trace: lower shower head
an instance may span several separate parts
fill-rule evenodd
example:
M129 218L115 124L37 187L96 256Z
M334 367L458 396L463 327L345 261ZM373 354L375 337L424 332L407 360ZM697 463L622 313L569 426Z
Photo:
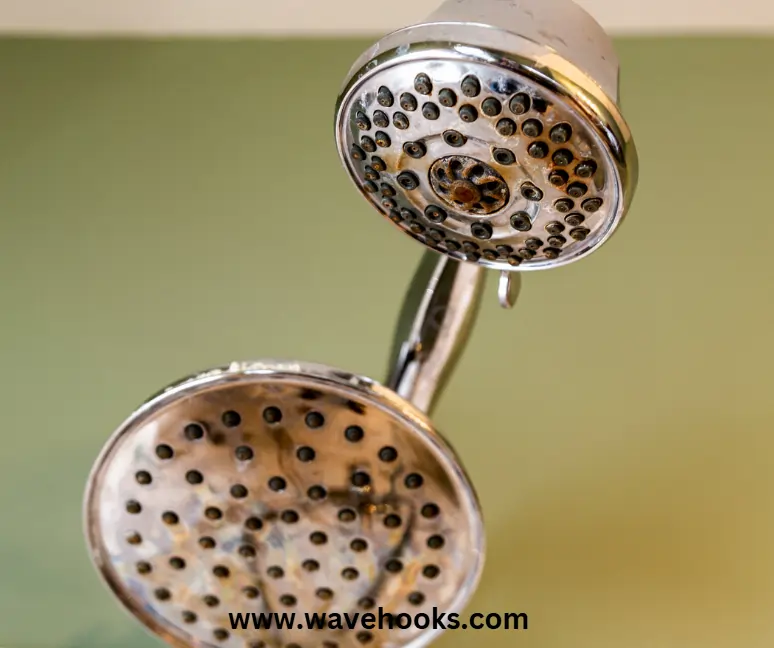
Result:
M636 184L636 156L630 132L618 108L618 63L608 35L571 0L448 0L426 22L391 33L365 52L352 67L337 104L336 133L341 160L359 189L376 208L416 240L450 257L501 270L536 270L563 265L589 255L611 236L625 215Z
M462 339L480 298L481 272L441 258L415 311L417 324L395 348L394 391L370 380L319 365L270 361L238 363L190 377L160 392L131 416L110 438L92 470L85 500L85 526L90 555L113 593L145 626L176 648L321 648L425 646L442 631L426 624L324 629L307 628L305 615L317 613L383 613L411 615L460 611L475 589L483 566L484 536L481 514L473 487L455 454L424 414L456 352L449 343ZM233 627L229 614L296 613L294 627Z

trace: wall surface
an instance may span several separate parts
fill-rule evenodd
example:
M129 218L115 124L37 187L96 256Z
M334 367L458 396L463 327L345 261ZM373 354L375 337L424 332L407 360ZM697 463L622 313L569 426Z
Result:
M292 34L300 35L345 34L360 35L373 33L377 35L425 19L443 0L392 0L380 3L355 0L131 0L0 0L0 32L94 35L119 34L159 35ZM707 1L701 0L575 0L607 29L619 34L718 33L774 34L774 4L768 0Z
M149 648L162 645L119 609L98 580L87 559L80 524L81 497L90 465L110 432L143 399L177 377L236 358L285 357L324 362L378 377L383 374L393 322L421 250L356 196L337 160L331 135L336 88L365 41L127 43L0 40L0 125L0 352L3 443L0 458L0 645L8 648ZM435 645L444 648L690 648L769 648L774 642L774 453L772 381L774 302L771 104L774 42L762 40L621 40L624 106L641 154L641 185L632 210L620 232L597 254L573 266L525 277L521 303L510 313L498 309L491 280L478 328L437 412L437 421L464 459L484 505L489 541L488 567L469 611L525 611L531 628L515 636L504 631L449 633Z

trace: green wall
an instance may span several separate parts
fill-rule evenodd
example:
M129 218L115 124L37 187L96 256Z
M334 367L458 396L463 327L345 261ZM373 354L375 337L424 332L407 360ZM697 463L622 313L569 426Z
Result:
M238 358L297 357L381 377L400 301L421 249L376 216L351 187L335 155L331 115L338 85L365 42L69 42L0 40L0 427L0 644L5 648L143 648L161 645L119 609L99 582L87 559L80 527L80 503L88 469L108 434L147 394L189 372ZM438 647L621 648L769 648L774 640L774 399L772 393L774 310L774 211L773 40L621 40L624 107L641 155L641 186L626 224L602 250L578 265L525 277L521 302L513 312L499 310L491 279L478 327L435 418L465 460L485 507L490 546L485 578L469 610L528 612L528 632L451 633L437 642Z

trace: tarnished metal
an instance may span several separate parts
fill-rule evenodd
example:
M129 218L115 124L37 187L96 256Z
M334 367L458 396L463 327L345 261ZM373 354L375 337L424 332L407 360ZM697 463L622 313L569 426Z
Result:
M443 629L423 626L343 629L304 627L304 613L362 613L380 606L385 613L460 612L478 584L484 560L484 531L479 505L472 485L452 448L437 432L427 416L462 352L479 308L484 270L427 252L411 286L396 330L388 388L360 376L312 363L277 361L238 362L189 377L164 389L138 409L110 438L92 470L85 500L85 528L92 559L116 598L145 626L175 648L255 648L389 646L426 647ZM301 627L233 628L228 614L298 612Z
M399 190L395 198L399 206L411 207L420 214L421 231L414 222L396 224L415 239L454 258L505 271L551 268L583 258L604 243L623 220L636 186L637 158L631 136L618 108L618 62L607 34L571 0L448 0L426 21L389 34L363 54L352 67L337 104L336 130L339 149L348 172L361 190L365 187L364 160L350 154L352 143L363 147L359 125L364 116L375 122L375 111L405 111L393 122L392 145L380 152L393 176L410 171L417 180L408 191ZM490 241L517 249L524 246L524 229L511 227L513 215L526 212L533 227L540 228L576 207L584 204L586 237L572 239L557 253L555 247L545 247L516 266L505 255L472 255L464 250L465 242L480 238L475 235L491 229ZM483 168L506 187L491 204L482 203L480 183L464 178L456 184L437 177L435 170L455 158L466 161L461 169ZM440 198L448 217L434 230L442 232L446 244L438 246L421 214ZM385 110L384 96L401 97L401 104ZM418 110L417 95L429 109ZM363 193L382 211L366 189Z

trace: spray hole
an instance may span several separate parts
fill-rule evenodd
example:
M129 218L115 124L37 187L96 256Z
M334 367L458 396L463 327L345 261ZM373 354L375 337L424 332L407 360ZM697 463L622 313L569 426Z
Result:
M403 570L403 565L401 561L397 559L390 559L385 565L385 569L389 572L394 574L399 572Z
M178 524L179 520L179 516L175 512L171 511L167 511L162 514L162 519L165 524L170 525L174 525Z
M373 115L373 121L376 126L383 128L389 127L389 119L384 111L376 110Z
M160 459L164 460L168 460L172 458L174 454L173 449L169 445L165 444L161 444L156 447L156 454Z
M345 508L340 511L338 515L338 519L342 522L347 523L353 522L357 517L356 513L353 509L349 508Z
M181 570L185 568L186 564L184 559L175 556L169 559L169 563L172 568L177 570Z
M303 462L312 462L315 458L316 454L313 448L307 446L303 446L297 450L296 454L298 459Z
M311 543L318 546L326 544L328 540L327 535L323 532L318 531L311 533L309 538Z
M398 455L397 451L394 447L388 446L384 446L379 452L379 459L384 462L393 462L397 459Z
M602 198L591 198L584 201L582 205L582 208L589 213L593 213L597 211L602 207L603 203Z
M410 93L406 92L401 94L400 99L400 105L404 110L409 111L415 111L417 107L417 102L415 97Z
M334 592L328 588L319 588L316 592L316 596L322 600L330 600L334 597Z
M259 590L255 587L251 586L247 586L242 589L242 592L246 598L251 599L258 598L259 594Z
M151 572L152 568L151 564L145 561L141 561L136 564L136 570L140 575L145 575Z
M154 593L155 597L160 601L168 601L171 597L170 591L166 588L157 588Z
M152 482L152 478L149 472L145 471L138 471L135 475L135 479L139 484L143 485L147 485Z
M427 543L428 548L436 550L441 549L445 543L445 539L440 535L433 535L428 538Z
M475 97L481 92L481 86L479 80L473 75L468 75L461 81L461 89L463 94L467 97Z
M204 436L204 430L202 426L196 423L192 423L185 426L184 430L184 434L187 439L192 441L200 439Z
M371 609L375 607L376 603L374 599L370 597L363 597L358 601L358 605L363 609Z
M412 474L407 475L404 481L405 486L410 489L414 490L419 488L423 485L424 481L423 477L419 474L415 473L410 473Z
M558 166L566 166L570 164L573 160L573 153L566 149L560 149L555 151L552 157L553 162Z
M205 510L205 517L211 520L217 520L221 519L223 515L221 510L216 507L207 507Z
M263 417L266 422L270 424L274 424L280 422L282 419L282 413L280 409L274 406L271 406L264 409L263 413Z
M381 86L377 92L377 101L381 106L388 107L392 106L394 102L394 98L390 90L385 86Z
M186 473L186 480L189 484L196 485L202 483L203 479L202 473L197 470L191 470Z
M213 538L208 536L203 536L198 541L199 545L204 549L212 549L216 547L216 542Z
M261 519L257 517L251 517L246 520L245 525L248 530L252 531L256 531L262 529L263 523Z
M308 559L310 560L306 560L302 563L302 567L305 571L310 572L315 572L319 570L320 566L318 562L315 560Z
M521 115L527 112L531 106L531 101L529 96L524 93L519 93L510 98L509 104L509 109L516 115Z
M327 491L324 487L317 485L308 488L307 494L310 499L315 501L319 501L325 499L327 495Z
M135 500L129 500L126 504L126 511L131 514L138 514L141 512L142 508L139 502Z
M349 426L345 431L345 438L350 442L355 443L363 440L364 432L362 428L358 426Z
M384 522L385 527L390 528L397 528L401 526L402 522L401 518L396 514L390 514L385 517Z
M288 524L296 524L299 520L299 515L296 511L292 510L287 510L282 512L281 517L282 521Z
M230 570L226 566L218 565L213 568L213 574L218 578L224 579L230 577Z
M371 481L370 476L366 472L360 471L356 471L352 476L351 481L353 486L361 488L365 487L369 485Z
M244 485L238 484L231 486L230 492L231 496L235 498L240 499L247 497L248 491Z
M341 574L342 578L349 581L356 580L359 576L358 570L352 567L347 567L342 570Z
M284 606L288 607L292 607L296 605L297 601L295 596L288 594L286 594L281 596L279 600Z
M408 597L408 601L413 605L418 606L423 604L425 600L425 596L419 592L412 592Z
M431 579L435 579L440 573L440 568L435 565L426 565L423 569L422 573L426 578Z
M366 551L368 547L367 541L360 538L356 538L350 543L350 547L354 552L360 553Z
M241 422L241 418L240 414L232 410L224 412L221 418L222 421L225 426L231 428L239 426Z
M284 577L284 571L281 567L274 565L276 566L270 566L267 570L267 574L270 578L277 579Z
M240 461L248 461L252 459L254 455L253 450L248 446L243 446L236 447L235 452L236 458Z
M441 105L445 107L452 107L456 104L457 100L456 93L452 90L448 88L443 88L445 89L440 90L438 96L438 100Z
M211 595L205 595L202 599L204 603L207 607L216 607L219 605L220 601L217 596Z
M239 554L244 558L252 558L256 556L256 551L254 547L250 545L242 545L239 549Z
M318 429L324 425L324 418L322 414L316 411L312 411L307 414L305 418L305 422L308 427L312 429Z
M286 481L283 477L276 476L269 479L268 485L271 490L275 492L279 492L284 491L287 485Z
M433 121L438 119L440 115L440 111L437 105L431 102L428 102L423 105L422 112L423 116L427 119Z
M436 517L440 514L440 510L438 506L434 504L426 504L421 508L421 513L423 517L431 519Z
M579 182L573 182L568 186L566 191L571 197L575 198L579 198L586 194L589 188L584 184Z

